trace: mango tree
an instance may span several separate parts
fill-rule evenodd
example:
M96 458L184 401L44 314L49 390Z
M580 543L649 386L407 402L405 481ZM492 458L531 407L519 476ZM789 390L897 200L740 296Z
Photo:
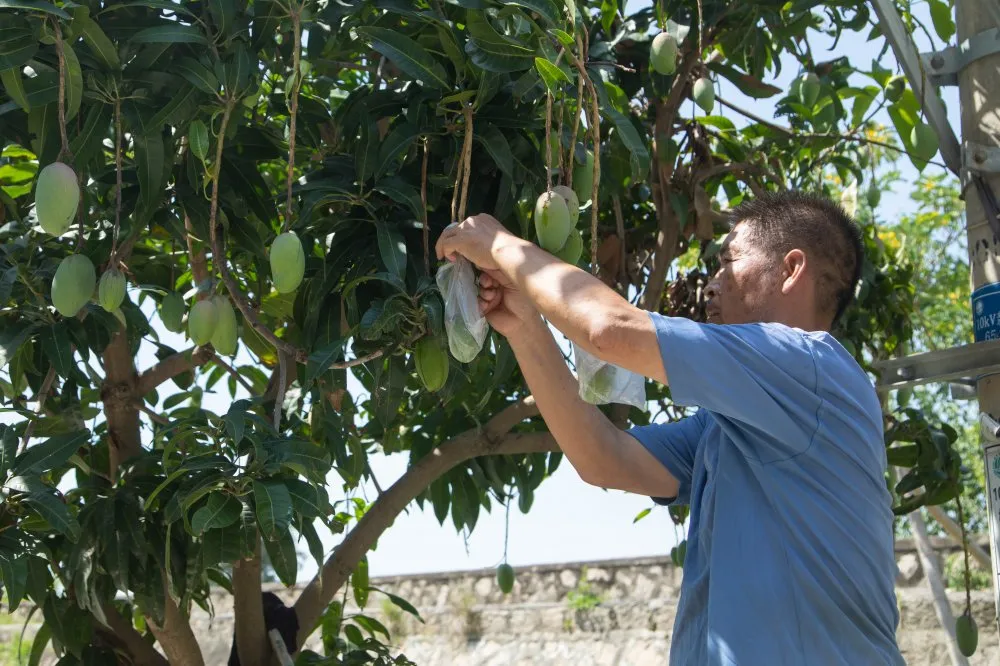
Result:
M878 32L863 4L667 1L626 14L616 0L212 0L208 2L11 0L0 3L0 224L0 385L8 418L0 449L0 573L11 609L27 598L45 620L38 644L51 640L63 663L203 664L189 614L220 587L235 597L235 646L242 665L271 662L260 577L263 553L286 586L297 581L297 549L305 548L321 567L292 607L297 627L284 641L292 653L321 625L327 655L299 651L306 663L388 663L387 636L371 617L343 614L345 589L363 609L369 600L366 554L399 513L414 501L460 529L474 529L480 512L512 501L528 512L536 489L562 457L528 395L507 344L492 332L474 355L456 354L446 328L432 245L445 225L474 213L491 212L512 231L587 269L644 308L697 319L703 316L702 289L728 225L724 212L745 197L781 187L833 192L830 175L865 188L872 163L871 118L888 107L902 136L892 145L922 167L933 157L921 130L919 151L910 137L920 120L916 99L886 67L815 58L809 44L821 32ZM909 264L885 250L870 220L860 298L837 333L866 369L909 339L914 297ZM958 466L948 441L914 412L902 415L891 441L912 441L921 454L893 453L914 472L903 479L903 509L955 496ZM369 457L408 451L409 470L368 504L351 493L370 476ZM780 121L758 118L731 99L734 94L776 100ZM218 414L202 406L205 390L238 391L250 394ZM617 425L648 423L652 411L603 404ZM665 388L647 382L647 400L679 418ZM801 71L788 91L766 82L791 61ZM191 345L177 350L161 341L166 331L185 335ZM158 363L136 367L141 345L153 346ZM343 535L333 553L323 551L321 530ZM348 394L347 372L363 382L364 398Z

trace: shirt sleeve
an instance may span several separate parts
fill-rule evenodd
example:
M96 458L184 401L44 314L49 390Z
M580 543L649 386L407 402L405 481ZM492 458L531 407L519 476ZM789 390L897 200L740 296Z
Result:
M691 416L668 424L655 424L634 427L626 431L632 436L662 464L680 482L677 497L667 498L652 498L657 504L689 504L693 471L698 444L706 424L705 414L700 410Z
M650 313L656 332L672 399L679 405L697 406L709 411L745 455L762 463L783 460L802 452L809 446L818 426L818 415L822 402L817 392L818 375L812 350L803 333L779 324L718 325L697 323L691 320Z

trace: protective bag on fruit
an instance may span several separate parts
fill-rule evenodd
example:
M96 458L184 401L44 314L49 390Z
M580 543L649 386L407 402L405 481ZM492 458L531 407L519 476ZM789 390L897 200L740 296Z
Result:
M640 409L646 409L645 378L641 375L601 360L574 343L573 350L579 385L579 395L586 402L597 405L614 403L630 405Z
M461 363L469 363L475 358L482 348L488 333L488 321L479 313L478 298L478 289L475 272L472 264L465 258L459 256L455 262L448 262L437 270L436 281L444 302L444 322L451 354Z

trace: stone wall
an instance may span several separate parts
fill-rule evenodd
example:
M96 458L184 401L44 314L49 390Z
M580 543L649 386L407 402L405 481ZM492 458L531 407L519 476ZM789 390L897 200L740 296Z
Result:
M404 597L416 607L424 620L423 624L390 604L384 595L373 592L365 612L379 619L390 629L396 648L420 666L648 666L665 666L682 572L666 558L636 559L532 566L518 569L513 593L504 596L496 586L493 569L377 578L373 585ZM912 546L904 541L897 545L898 576L897 587L901 617L898 639L909 666L946 666L950 663L943 637ZM223 594L214 600L215 618L199 613L194 619L194 629L203 647L207 666L223 666L228 658L233 623L231 597ZM1000 665L992 590L973 593L973 608L981 634L979 652L969 663L973 666ZM952 592L949 596L956 614L964 607L964 593ZM299 591L269 588L290 603ZM307 647L319 648L319 636L314 635ZM942 542L934 543L942 552L950 549ZM17 625L8 634L12 639L21 628ZM0 643L5 637L0 626Z

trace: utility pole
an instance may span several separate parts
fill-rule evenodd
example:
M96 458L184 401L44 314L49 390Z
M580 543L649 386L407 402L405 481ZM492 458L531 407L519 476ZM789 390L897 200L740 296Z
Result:
M1000 200L1000 3L996 0L956 0L957 49L955 53L959 67L957 71L961 117L962 153L962 183L965 188L966 220L972 291L972 309L976 344L1000 338L1000 222L997 205ZM976 379L985 462L985 473L991 549L993 587L997 612L1000 616L1000 424L1000 374L990 374ZM995 627L1000 633L1000 617Z
M1000 636L1000 0L955 0L957 45L917 56L916 48L892 0L870 0L880 25L921 105L925 117L939 137L941 155L950 171L960 176L964 195L972 293L971 304L975 342L968 345L877 363L883 373L877 387L882 391L904 388L918 384L953 381L975 383L980 413L979 421L983 448L990 538L991 566L996 613L995 628ZM936 89L941 86L959 86L962 142L957 140Z

